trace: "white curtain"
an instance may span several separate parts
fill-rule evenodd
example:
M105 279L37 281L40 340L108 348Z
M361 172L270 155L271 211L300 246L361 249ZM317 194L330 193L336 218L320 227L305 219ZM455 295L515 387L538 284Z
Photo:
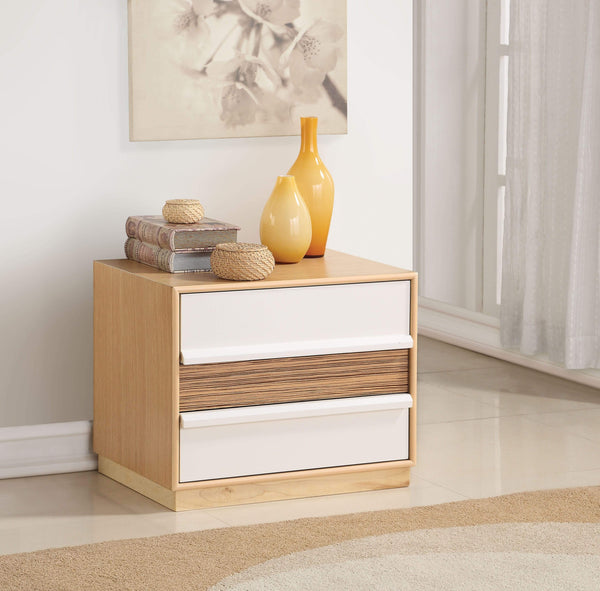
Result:
M512 0L510 25L507 174L502 282L501 333L503 345L529 355L543 354L571 369L600 367L600 0Z

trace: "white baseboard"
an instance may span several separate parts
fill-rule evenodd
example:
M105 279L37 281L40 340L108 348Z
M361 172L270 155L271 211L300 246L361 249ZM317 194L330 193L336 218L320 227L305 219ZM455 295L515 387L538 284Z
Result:
M92 421L75 421L69 422L0 428L0 478L9 478L93 470L97 469L97 456L91 450Z
M481 353L592 387L600 388L600 370L568 370L540 357L531 357L523 355L516 351L506 350L501 346L499 332L499 323L498 319L426 298L419 297L419 334Z

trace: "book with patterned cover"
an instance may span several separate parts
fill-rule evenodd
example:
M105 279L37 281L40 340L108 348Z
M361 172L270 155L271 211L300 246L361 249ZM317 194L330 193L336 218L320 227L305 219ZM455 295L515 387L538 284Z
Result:
M152 244L145 243L133 238L128 238L124 246L125 254L127 258L159 269L171 273L191 272L200 271L211 271L210 256L215 247L208 247L201 251L185 252L174 252L170 250L164 249Z
M143 216L130 216L126 222L126 232L128 237L136 239L144 243L154 245L166 250L178 253L193 252L212 247L219 243L237 241L237 233L240 228L234 225L209 218L204 218L195 224L173 224L166 221L161 215L145 215Z

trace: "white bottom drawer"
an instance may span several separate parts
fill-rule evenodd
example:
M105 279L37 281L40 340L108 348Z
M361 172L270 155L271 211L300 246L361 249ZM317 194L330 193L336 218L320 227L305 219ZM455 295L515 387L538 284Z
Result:
M180 481L185 482L318 468L408 459L408 409L413 405L410 394L390 394L362 397L180 413Z

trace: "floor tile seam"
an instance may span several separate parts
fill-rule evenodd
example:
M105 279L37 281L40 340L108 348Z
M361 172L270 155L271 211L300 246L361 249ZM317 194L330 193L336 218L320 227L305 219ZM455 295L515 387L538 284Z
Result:
M499 414L495 414L491 416L477 417L431 422L419 422L418 425L437 424L457 422L475 421L502 418L506 418L526 415L528 412L523 413ZM497 413L501 410L493 404L487 402L483 402L462 394L451 392L452 393L475 402L485 407L483 410L491 409Z
M563 472L563 474L567 475L572 474L570 475L584 474L594 472L599 472L600 474L600 467L598 468L594 468L578 470L571 470ZM600 486L600 478L598 482L595 486ZM567 487L566 485L565 488L567 488L571 487L570 483ZM578 486L582 486L584 485L580 485ZM591 485L589 486L593 486L595 485Z
M600 467L595 468L589 468L577 470L569 470L562 473L568 475L576 475L592 473L598 472L599 476L598 482L594 484L569 484L564 487L581 486L600 486Z
M409 486L410 488L413 484L412 479L413 476L416 476L418 479L423 481L431 486L437 486L435 483L428 479L424 478L423 478L418 474L418 470L416 466L415 464L415 466L411 468L411 480ZM430 488L428 487L423 487L426 488Z
M543 412L533 412L529 411L519 412L512 412L508 414L499 414L489 417L481 417L469 419L458 419L454 421L441 421L444 422L458 422L478 420L485 420L493 418L505 418L526 417L540 415L562 414L566 412L584 412L586 409L574 409L572 410L558 410ZM499 409L495 405L484 402L480 402L481 405L488 406L499 411ZM540 424L543 424L547 426L558 427L554 425L549 425L540 421ZM420 423L423 424L440 424L438 423ZM464 397L468 397L467 395L463 395Z
M465 494L454 489L445 484L442 484L431 479L423 477L419 473L415 472L415 473L421 480L425 480L429 482L437 488L440 488L453 493L462 497L467 500L473 497L465 495ZM415 468L412 469L415 470Z
M590 486L600 486L600 477L596 484L566 482L565 484L564 481L568 476L578 476L596 472L600 473L600 467L594 468L587 468L576 470L566 470L560 471L560 477L563 482L560 484L553 484L549 486L552 488L568 488ZM554 476L558 474L555 470L543 470L545 471L535 473L536 476L546 477L547 476ZM531 490L546 490L549 488L545 487ZM527 492L526 488L521 492ZM502 495L510 493L498 493Z
M216 508L201 509L198 511L203 511L212 518L218 521L226 527L230 527L235 526L235 523L232 523L226 519L218 514L229 507L214 507ZM230 507L236 507L240 505L235 505ZM196 510L192 513L197 513L198 510Z
M533 415L547 415L564 414L581 413L585 413L591 410L600 410L600 409L580 408L574 408L572 409L554 410L548 411L544 411L532 413L526 413ZM599 427L600 430L600 424Z
M558 470L552 466L541 466L539 463L532 467L527 466L527 474L530 476L543 477L560 475L561 477L567 475L573 475L596 472L600 472L600 465L593 467L588 467L575 470L568 469L562 470ZM497 467L492 467L488 473L480 466L477 468L464 469L460 471L463 477L481 477L486 480L495 475ZM452 488L452 483L445 480L436 480L426 472L419 472L419 478L428 479L436 485L450 489L459 494L466 494L459 490ZM513 478L516 475L518 479L522 480L523 475L516 471L512 473Z
M540 413L531 413L531 415L524 415L529 416L529 420L538 424L551 428L558 430L563 430L568 435L594 443L600 446L600 441L591 438L586 435L579 434L573 431L574 427L572 426L564 427L566 426L549 425L549 424L531 417L541 414L545 415L552 414L559 414L560 411L556 412Z
M450 394L459 396L478 403L486 407L497 409L494 403L483 401L470 394L466 394L458 390L459 389L455 390L451 387L434 384L432 384L434 387L439 388ZM420 389L424 388L422 384ZM419 393L423 396L422 392Z
M462 491L458 490L451 485L453 484L449 484L444 481L436 483L436 486L466 499L480 498L478 497L469 495L466 491Z
M568 434L585 440L596 444L596 445L600 446L600 441L592 439L589 437L584 435L580 435L570 432Z
M471 482L476 487L482 483L488 483L494 481L497 474L493 469L489 472L481 472L481 470L468 470L461 473L461 480L468 480L465 489L461 490L460 483L456 483L450 475L448 479L445 478L436 482L436 486L447 489L457 494L465 496L468 498L483 498L481 497L472 495L466 491L474 487L469 485ZM526 474L513 474L513 481L519 481L518 487L527 486L526 482L532 478L536 480L547 480L558 475L556 470L549 467L541 470L527 470ZM565 482L570 475L576 477L593 473L600 472L600 468L587 468L579 470L566 470L560 471L559 478L559 482ZM580 486L586 486L589 484L568 481L563 487ZM540 486L536 485L539 490L543 489L545 485L542 483ZM509 493L500 492L496 494L507 494ZM597 483L600 487L600 479ZM550 487L555 488L554 483ZM506 479L500 479L504 482ZM511 480L509 477L509 485Z
M454 373L464 371L472 371L492 369L497 369L500 367L495 364L494 365L474 367L464 368L451 369L431 370L418 370L418 374L423 375L429 374L450 373ZM503 363L508 363L507 361Z
M451 394L460 396L476 402L482 405L497 408L493 403L482 400L475 395L466 393L456 386L451 386L436 384L424 384L422 383L418 385L420 391L428 385L441 389ZM505 392L498 390L497 393L502 394L525 395L535 397L537 395L517 392ZM439 373L456 373L454 372L436 372ZM565 412L563 411L548 411L551 412ZM579 409L570 409L574 411Z
M473 418L457 419L450 421L442 421L427 423L419 423L418 426L437 425L455 423L464 423L478 421L488 421L492 419L506 419L520 417L526 417L528 413L515 413L517 414L502 415L498 415L487 417L479 417Z
M581 405L587 405L582 409L580 405L576 408L566 408L558 410L533 412L519 413L517 414L547 414L583 411L593 409L594 411L596 406L600 408L600 403L595 403L583 401L570 401L574 404ZM493 403L481 400L477 395L467 394L452 387L444 386L433 384L433 386L444 390L452 394L458 395L473 401L475 401L482 405L497 408ZM521 392L505 392L498 390L496 394L506 394L519 396L523 395L538 400L544 400L543 395L533 393ZM553 400L563 400L560 398L550 398Z
M523 415L522 417L527 421L538 425L542 425L554 431L563 431L566 436L572 437L579 440L584 440L593 443L600 448L600 443L589 439L583 436L569 432L564 427L546 424L528 417L534 416L534 415L539 413L532 413L529 415Z
M462 419L446 420L433 421L419 422L418 425L419 426L442 425L454 423L464 423L483 420L501 418L500 416L493 416L489 417L469 418Z
M330 498L331 494L326 497L311 497L300 499L283 499L279 501L268 501L268 503L276 503L280 509L284 509L284 502L294 503L293 508L301 514L299 516L295 514L275 519L278 521L284 521L302 518L303 515L313 516L314 514L309 505L298 505L297 501L317 501L323 498ZM258 508L254 505L236 505L234 506L227 506L210 509L211 515L218 514L221 512L226 512L237 507L241 512L251 511ZM224 522L229 526L236 526L239 522L235 517L235 510L231 519L224 516L216 517ZM273 520L259 521L252 521L252 523L269 523ZM332 495L344 497L346 495L342 493L338 495ZM335 511L327 514L336 514ZM383 489L387 491L392 489ZM375 492L373 491L365 491L368 492ZM268 512L269 516L272 513ZM262 503L257 504L261 505Z
M552 381L564 382L578 389L595 390L592 386L588 386L573 381L563 377L560 377L531 368L499 360L499 362L526 372L531 372L535 374L541 374L540 379L544 379ZM467 368L448 370L418 371L418 374L426 375L431 374L438 374L445 373L454 374L458 372L469 372L493 370L498 369L502 369L502 366L494 365L495 366L477 367ZM530 376L534 379L535 379L535 376Z
M550 425L527 417L541 413L520 413L522 414L499 415L490 417L466 419L459 419L452 421L443 421L432 423L421 423L417 426L422 427L437 425L445 425L455 423L471 423L476 421L505 420L505 419L520 418L524 419L531 423L544 426L555 431L560 431L563 427ZM569 432L564 433L577 439L584 439L585 441L594 443L599 446L600 446L598 442L581 435L576 434ZM555 414L553 413L544 413L547 414Z
M494 480L494 473L486 474L481 474L480 471L470 471L462 473L462 479L468 478L470 480L475 477L472 482L473 486L467 483L464 490L459 490L460 486L454 489L452 483L448 483L444 480L440 482L439 487L447 489L459 495L464 496L469 499L474 499L485 498L498 495L509 494L511 492L502 492L502 484L498 483L501 489L493 494L486 494L482 496L479 494L469 494L466 489L481 488L485 489L487 484ZM556 475L556 471L550 470L546 470L534 473L528 472L529 477L533 474L536 479L544 479ZM581 470L569 472L563 471L560 476L565 476L569 474L576 475L584 473L598 471L597 467L596 469ZM543 482L530 490L542 490L547 487ZM518 485L520 490L525 490L526 484L522 482ZM565 488L572 486L582 486L570 483L562 486ZM548 488L557 488L558 486L551 484Z

